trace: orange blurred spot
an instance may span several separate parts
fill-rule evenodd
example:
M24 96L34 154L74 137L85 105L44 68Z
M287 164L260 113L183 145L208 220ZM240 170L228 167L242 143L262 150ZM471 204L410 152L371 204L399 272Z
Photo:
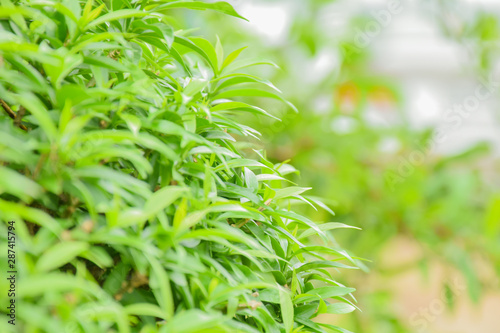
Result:
M335 89L334 94L336 102L338 106L342 111L346 111L348 112L354 110L359 103L361 98L361 92L358 86L353 82L347 82L342 84L341 84Z
M395 104L396 100L394 94L391 90L384 86L376 86L369 91L368 96L368 100L376 105L376 106L383 107L393 106Z

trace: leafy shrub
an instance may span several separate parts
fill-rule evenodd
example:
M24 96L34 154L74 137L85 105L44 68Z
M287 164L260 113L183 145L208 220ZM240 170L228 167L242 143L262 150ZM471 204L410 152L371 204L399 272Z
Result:
M15 221L18 281L16 327L25 332L302 332L346 331L335 326L315 323L311 319L322 313L347 313L355 309L349 294L355 290L337 283L330 268L356 268L356 260L340 249L335 249L329 230L348 227L337 222L317 224L290 209L297 199L330 210L321 202L301 195L307 188L287 186L286 176L297 171L287 163L273 164L266 159L264 151L252 150L244 137L259 137L259 132L237 121L237 113L246 112L273 117L262 108L239 101L241 96L261 96L285 101L269 81L243 73L245 67L257 65L238 58L242 48L224 56L223 47L172 27L171 8L211 9L239 18L228 3L145 1L37 1L8 2L2 0L0 42L0 95L3 110L0 119L0 217L4 222ZM307 245L307 239L319 235L326 245ZM2 332L13 330L4 313L0 325ZM6 249L7 223L1 225L2 249ZM7 271L6 251L2 251L1 269ZM10 301L2 291L2 311ZM2 290L7 290L6 279L1 279Z

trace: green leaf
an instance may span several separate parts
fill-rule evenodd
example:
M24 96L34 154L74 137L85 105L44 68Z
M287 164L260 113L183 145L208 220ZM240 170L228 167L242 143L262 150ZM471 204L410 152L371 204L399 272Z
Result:
M149 30L155 33L157 38L163 39L168 47L169 49L172 45L174 40L174 32L172 27L166 24L160 23L155 23L149 24L141 20L135 20L131 25L135 31L141 32L142 35Z
M307 188L291 186L292 187L289 187L277 190L273 200L277 200L292 197L299 194L311 189L312 188Z
M355 227L347 225L342 223L334 222L329 222L327 223L317 224L317 226L320 230L324 231L337 229L341 228L353 229L357 229L359 230L360 228ZM310 230L306 230L300 234L297 238L300 239L304 239L314 234L315 234L315 230L309 229Z
M318 323L320 326L325 327L335 332L342 333L355 333L351 331L350 331L334 325L322 323Z
M157 306L153 304L145 303L134 303L136 304L131 304L124 307L124 311L129 315L135 315L146 316L157 317L163 319L167 319L164 312Z
M321 268L329 268L327 267L336 268L358 269L358 267L350 266L336 262L328 261L323 261L316 261L308 262L297 267L296 266L296 271L297 273L314 269Z
M41 275L37 275L33 274L28 277L19 280L17 292L17 297L36 297L44 294L49 290L53 293L81 290L98 299L109 300L109 296L102 292L102 291L96 284L73 275L58 272L48 273Z
M232 63L240 54L241 52L247 48L248 47L242 47L232 52L227 56L222 65L221 68L222 69L226 67Z
M162 328L161 332L170 333L191 333L207 331L223 323L227 320L221 313L204 311L197 309L189 309L178 314Z
M91 55L87 56L84 56L83 61L86 64L101 67L120 72L129 72L128 68L122 64L116 61L106 57L94 56L89 56Z
M204 10L208 9L213 10L229 15L240 18L246 20L245 18L239 15L229 3L225 2L219 2L209 3L198 1L174 1L172 2L164 3L160 5L151 5L146 7L146 10L154 9L155 12L160 11L168 9L179 8L183 8L199 10Z
M38 272L46 272L64 265L89 248L89 244L85 242L68 241L70 242L62 242L57 244L53 246L47 251L43 254L37 262L35 267Z
M214 98L217 99L223 99L235 97L242 97L246 96L263 97L270 98L279 100L285 103L296 112L298 112L297 108L293 104L289 102L285 99L277 94L265 90L252 88L242 88L240 89L236 89L226 90L217 94Z
M60 235L62 231L61 225L48 214L41 210L29 207L19 204L7 201L0 199L0 213L7 214L5 213L13 214L48 229L56 235Z
M55 125L45 105L33 94L29 92L21 92L17 98L18 103L24 106L37 120L38 124L51 139L55 138L57 134L57 130Z
M147 201L144 207L144 211L146 215L150 217L155 215L170 205L179 198L187 192L186 188L178 186L165 186L159 190L154 193Z
M224 59L224 52L223 47L218 36L217 37L215 49L217 60L217 64L219 69L221 70L222 68L223 63Z
M327 313L336 314L347 314L353 312L355 309L355 307L349 304L338 302L340 303L334 303L327 306Z
M250 169L246 168L244 168L245 180L246 184L250 189L254 191L254 192L258 190L259 186L258 181L255 175Z
M26 202L31 202L35 198L39 197L43 193L43 188L39 185L30 179L12 170L5 167L0 166L0 192L7 193L14 195Z
M216 105L210 108L211 113L212 112L216 112L224 110L238 110L250 112L264 115L280 121L280 119L270 114L264 110L258 107L253 106L245 103L239 102L225 102Z
M196 37L191 37L190 40L195 44L201 49L202 49L207 56L212 67L217 74L219 73L218 58L215 49L212 44L205 39L204 38Z
M325 299L339 296L343 296L351 293L355 291L357 289L351 288L342 287L334 286L329 286L327 287L322 287L313 289L308 291L307 294L314 295L316 295L323 299ZM294 300L297 304L297 302L305 302L308 297L302 297L301 295L297 295Z
M279 289L275 288L269 288L259 291L259 299L262 301L272 303L279 304L281 299L281 294Z
M316 232L316 234L324 238L324 240L326 235L325 235L323 231L318 227L318 225L309 219L305 217L295 213L292 211L288 211L278 210L280 211L275 211L271 213L272 215L277 216L284 217L291 220L296 221L304 225L309 228L306 230L312 230Z
M292 331L294 322L294 309L292 301L289 292L284 290L280 288L279 293L281 313L284 325L285 326L285 330L287 333Z
M160 305L166 319L172 318L174 311L174 302L168 274L160 264L157 259L150 255L146 255L151 265L150 280L150 286L154 293L157 301Z
M246 167L250 169L259 167L260 168L265 168L269 169L265 165L257 161L248 159L234 159L229 161L225 164L226 165L222 164L214 168L214 171L219 171L225 168L230 168L232 169L240 167Z
M110 22L122 19L136 17L145 17L152 14L150 13L134 9L122 9L105 14L90 22L86 25L85 30L87 30L106 22Z
M220 82L217 87L217 91L225 88L231 86L244 83L259 83L265 85L281 94L281 91L269 81L252 75L239 73L235 73L216 78L211 81L216 82Z
M174 39L174 43L176 43L183 46L188 48L195 52L199 55L204 59L205 59L212 69L215 74L219 72L216 66L216 62L214 63L213 61L215 52L214 50L214 54L208 55L204 48L201 47L191 40L187 38L180 36L175 36ZM200 39L196 42L200 43ZM206 43L203 43L204 46L206 46ZM215 57L215 62L216 60L216 55Z
M113 264L113 260L109 254L101 247L94 246L82 253L80 253L80 256L92 262L102 269L104 269L107 267L111 267Z

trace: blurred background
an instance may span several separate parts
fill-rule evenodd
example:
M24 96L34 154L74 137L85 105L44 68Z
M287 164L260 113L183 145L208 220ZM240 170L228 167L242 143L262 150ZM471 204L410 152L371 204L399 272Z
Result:
M364 231L339 231L337 241L353 255L364 258L362 271L339 275L339 280L357 288L359 310L348 316L328 315L319 319L362 333L429 332L433 333L498 332L500 301L500 176L500 99L499 48L500 34L500 2L496 0L421 0L417 1L353 0L236 0L229 1L249 22L214 14L178 13L189 25L204 27L194 33L215 41L218 35L227 53L250 44L260 46L243 52L243 57L272 62L243 70L248 73L259 74L273 82L297 108L299 113L276 100L259 100L259 105L282 120L247 118L263 135L256 145L267 149L268 158L276 162L289 160L301 172L295 176L303 185L313 187L309 194L323 198L336 214L320 212L299 201L302 210L318 221L344 223L359 227Z

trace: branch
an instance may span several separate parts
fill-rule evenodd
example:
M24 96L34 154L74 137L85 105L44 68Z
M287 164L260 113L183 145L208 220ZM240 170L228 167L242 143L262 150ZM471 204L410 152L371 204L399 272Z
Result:
M25 125L24 125L20 122L20 118L24 115L24 111L18 116L9 106L4 100L0 99L0 103L3 108L6 112L14 121L15 125L16 125L25 131L27 131L27 129Z

